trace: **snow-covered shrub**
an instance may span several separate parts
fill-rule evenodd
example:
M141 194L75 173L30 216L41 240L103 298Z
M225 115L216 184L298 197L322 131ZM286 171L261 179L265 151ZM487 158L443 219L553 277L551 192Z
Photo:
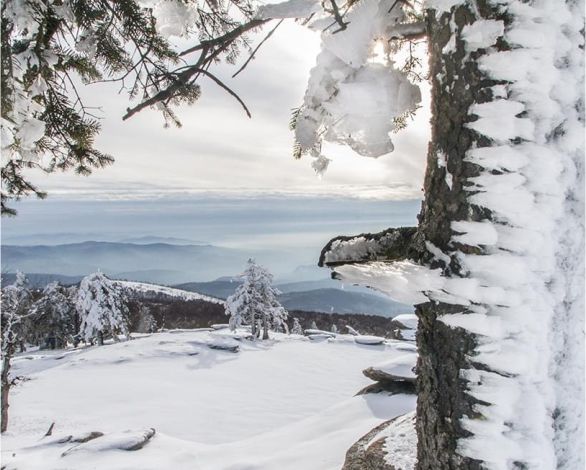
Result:
M81 320L80 334L85 341L90 342L97 338L99 344L103 344L104 335L109 335L117 342L119 333L129 338L128 321L129 312L125 302L125 295L123 290L116 282L109 279L100 271L87 276L81 281L76 298L76 308Z
M296 316L293 320L293 325L291 330L291 334L303 335L303 330L301 326L297 317Z

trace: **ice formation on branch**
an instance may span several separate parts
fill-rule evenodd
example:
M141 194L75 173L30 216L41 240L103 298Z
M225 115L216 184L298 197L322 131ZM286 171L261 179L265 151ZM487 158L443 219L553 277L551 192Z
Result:
M316 159L312 165L319 175L326 170L329 160L320 153L323 141L345 144L362 156L379 157L394 150L390 135L395 128L394 119L415 110L421 99L420 88L409 81L406 73L398 70L390 60L380 63L373 63L373 51L376 44L385 44L392 38L402 37L405 33L406 17L401 6L389 9L388 2L379 0L364 0L348 7L348 13L343 17L344 27L340 27L333 14L323 11L313 16L309 27L321 32L321 51L311 72L302 107L295 117L296 157L308 153ZM304 17L309 12L314 13L317 2L290 0L277 5L265 7L261 12L265 16L275 13L282 17Z
M25 47L18 53L12 55L13 64L11 68L12 80L11 101L8 109L0 123L1 132L2 166L12 159L28 162L36 162L40 156L36 150L38 141L45 135L45 123L40 119L44 108L39 101L48 86L40 73L32 84L26 83L24 75L33 68L38 68L43 64L55 64L55 58L51 53L46 51L38 53L31 48ZM6 9L5 17L13 23L13 34L24 44L34 44L33 38L38 34L40 17L46 9L43 1L9 1L2 7Z

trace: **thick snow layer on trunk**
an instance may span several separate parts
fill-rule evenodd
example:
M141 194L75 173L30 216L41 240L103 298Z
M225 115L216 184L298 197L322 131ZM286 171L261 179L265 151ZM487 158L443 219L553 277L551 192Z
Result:
M501 21L481 20L461 29L454 28L451 44L464 44L468 61L471 53L481 51L477 66L486 77L501 82L493 88L492 100L471 105L469 128L485 138L484 147L472 148L464 159L481 167L480 175L467 179L468 203L490 210L490 218L480 221L463 219L451 223L453 246L467 245L481 249L445 254L438 251L436 257L450 256L462 267L462 277L443 277L442 272L408 262L375 262L335 267L338 276L347 281L368 285L404 302L419 303L437 301L462 307L461 312L441 316L440 322L475 333L478 343L470 368L461 371L468 384L468 393L480 402L475 406L478 416L464 418L461 424L472 434L459 442L458 453L483 462L485 469L508 470L520 465L528 469L584 469L584 139L583 6L579 1L537 0L531 3L503 0L496 2L512 18L506 27ZM433 1L437 13L449 11L458 1ZM502 38L511 48L499 51L494 45ZM368 248L357 243L352 249L363 250ZM480 16L471 3L470 14ZM427 249L434 254L435 246L427 243Z
M460 443L460 453L484 461L487 468L505 470L520 462L533 469L583 468L584 410L583 398L584 354L583 292L574 286L583 286L583 213L581 189L583 185L583 123L580 111L583 96L581 44L582 12L563 1L535 2L531 5L510 1L505 4L515 20L504 32L504 39L514 47L511 51L492 51L481 60L481 70L490 78L507 81L507 98L472 106L471 113L479 118L469 126L504 147L505 159L500 147L471 151L469 160L487 168L481 176L472 179L474 193L470 200L493 211L492 229L480 231L466 220L452 226L465 234L455 236L456 241L487 245L488 255L462 255L463 266L482 284L504 290L509 305L487 301L477 313L444 317L448 324L465 328L482 336L474 361L483 364L491 371L471 370L466 372L471 395L489 404L476 406L484 419L467 419L463 424L474 435ZM494 22L475 27L475 37L490 36L496 30ZM495 174L492 169L509 165L505 174ZM511 139L520 139L520 143L511 145ZM465 41L471 36L463 31ZM523 237L530 231L533 237Z

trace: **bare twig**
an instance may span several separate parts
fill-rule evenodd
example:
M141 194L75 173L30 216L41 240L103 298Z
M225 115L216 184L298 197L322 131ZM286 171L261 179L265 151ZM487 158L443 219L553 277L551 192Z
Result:
M183 51L178 55L181 57L193 52L201 50L205 48L210 49L219 45L229 44L246 32L262 25L271 19L254 19L241 25L223 35L213 39L203 41L199 44Z
M260 48L272 35L281 24L285 20L281 19L271 31L267 34L263 40L259 42L259 43L242 66L232 75L232 78L236 77L239 73L243 71L253 58Z
M332 12L336 21L336 22L340 27L336 30L331 33L335 34L342 31L346 29L349 22L345 22L341 14L340 13L338 6L335 0L330 0L330 4L332 5Z
M48 437L52 435L53 429L55 425L55 422L53 422L50 426L49 428L43 437Z
M208 71L206 70L200 70L201 73L207 76L236 99L241 105L244 109L248 117L250 118L252 117L250 112L246 105L240 97L232 90L220 80Z

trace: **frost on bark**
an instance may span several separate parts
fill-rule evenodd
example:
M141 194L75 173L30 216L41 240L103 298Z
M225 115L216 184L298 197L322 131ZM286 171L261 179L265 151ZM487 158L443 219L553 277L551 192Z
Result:
M462 43L454 53L445 54L441 53L452 37L451 18L459 28L475 20L467 7L460 7L451 15L428 15L428 24L432 94L432 141L429 147L424 189L426 195L419 217L419 233L445 254L451 252L451 222L461 220L478 221L491 218L489 212L469 203L464 187L467 178L478 176L480 167L464 161L466 152L474 146L484 147L490 144L488 139L478 136L464 125L470 120L469 110L472 103L487 101L491 98L490 86L497 84L482 77L473 60L466 60ZM473 407L476 401L466 393L466 385L459 371L471 367L469 360L477 344L476 336L462 329L454 329L438 320L438 316L462 311L462 306L431 302L416 306L419 322L417 340L419 355L418 403L417 407L418 469L480 469L480 462L459 456L456 451L459 439L470 434L460 426L463 416L478 416ZM449 265L442 266L445 275L459 276L463 274L457 260L452 258ZM480 254L481 248L462 245L458 248L464 252ZM445 165L438 165L438 153L444 156ZM447 171L451 176L451 189L445 180ZM484 6L482 9L487 16L491 14Z
M429 147L423 202L417 230L409 238L388 236L400 230L333 240L322 253L321 262L335 269L337 278L373 287L417 305L419 350L417 423L418 443L418 470L583 468L584 430L584 335L584 193L583 4L573 1L431 1L441 11L429 10L427 17L432 93L432 140Z

